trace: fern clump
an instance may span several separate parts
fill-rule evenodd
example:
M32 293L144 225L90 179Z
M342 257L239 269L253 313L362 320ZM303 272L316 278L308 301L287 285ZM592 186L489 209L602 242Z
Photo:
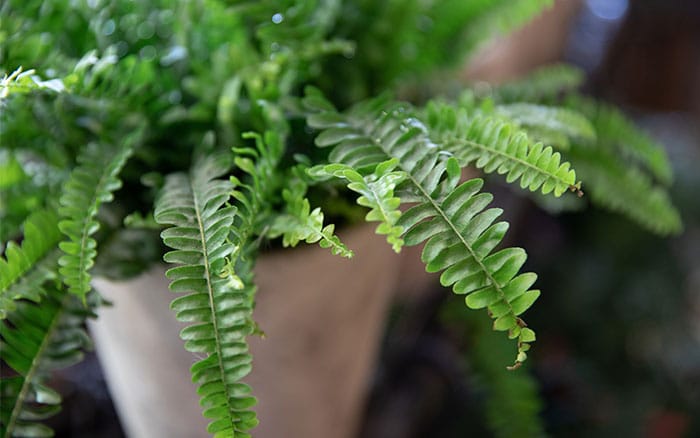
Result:
M214 0L54 2L8 1L0 7L3 46L0 50L0 240L0 337L3 361L15 374L2 380L0 416L3 437L50 435L41 421L59 409L61 397L44 385L49 371L80 359L80 351L90 345L81 325L101 303L90 281L99 272L125 277L146 268L143 258L118 246L126 232L138 232L141 246L173 266L165 273L175 296L170 304L177 320L189 324L179 335L198 361L190 369L211 434L218 437L246 437L257 424L255 389L243 382L253 366L247 337L261 333L254 319L256 296L255 263L264 248L312 243L348 259L355 254L336 234L336 228L358 218L377 223L376 232L398 253L405 246L422 245L421 259L428 272L440 273L440 283L461 297L468 308L478 310L509 346L489 351L489 335L475 340L478 367L493 387L493 400L504 399L504 387L527 377L502 378L490 369L520 368L537 336L523 316L540 296L534 272L522 272L528 254L505 239L509 227L483 180L491 175L528 192L553 199L579 197L620 212L661 235L679 232L682 223L666 191L673 175L662 148L642 134L617 109L578 94L582 73L566 66L555 66L504 86L465 86L458 95L426 96L425 105L392 97L410 84L436 82L493 34L510 32L553 2L549 0L471 0L362 2L351 0L224 2ZM534 407L517 420L526 430L539 430ZM127 260L128 271L109 265L112 256ZM486 175L464 179L467 167ZM534 390L525 383L522 397L532 399ZM500 402L491 402L489 410L505 409ZM494 420L493 430L510 430Z

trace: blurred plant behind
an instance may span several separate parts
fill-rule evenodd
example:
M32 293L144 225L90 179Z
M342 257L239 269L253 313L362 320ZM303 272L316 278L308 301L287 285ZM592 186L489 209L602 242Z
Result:
M555 437L687 437L700 435L700 221L700 204L698 200L700 151L700 3L649 1L586 1L573 24L564 58L588 72L587 90L624 107L645 130L668 148L675 174L671 195L681 211L685 229L682 234L670 239L658 238L628 220L595 208L551 217L530 201L502 189L491 187L513 216L514 238L530 250L529 266L541 275L544 293L539 307L533 309L530 324L540 330L531 369L536 381L539 404L512 406L513 413L540 409L546 433ZM469 431L488 437L484 413L491 402L514 402L500 397L483 364L470 359L470 352L480 349L483 342L500 343L484 332L484 321L454 311L455 297L436 292L424 300L397 306L393 315L367 416L366 436L428 436L437 429L442 437L462 437ZM414 426L401 425L402 434L386 434L392 427L380 415L389 415L397 425L409 413ZM505 423L499 430L502 436L514 436ZM453 365L461 355L461 368ZM572 283L562 290L563 281Z

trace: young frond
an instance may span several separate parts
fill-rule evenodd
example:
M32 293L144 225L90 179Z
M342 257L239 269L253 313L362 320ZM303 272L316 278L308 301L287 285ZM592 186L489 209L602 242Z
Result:
M478 114L471 116L463 109L457 109L445 104L430 104L425 111L430 138L442 145L443 149L452 153L459 160L461 167L472 164L488 173L506 174L506 181L510 183L519 180L520 186L531 191L541 190L544 195L553 192L557 197L569 190L580 192L580 183L576 183L576 174L568 162L562 162L560 153L553 151L552 147L539 143L532 144L525 132L496 117L489 117Z
M398 197L394 196L394 190L398 184L405 180L407 176L404 172L394 170L398 164L397 160L393 159L378 165L372 174L363 176L349 166L339 163L317 166L308 170L309 174L317 178L324 178L333 177L345 179L348 183L347 187L361 195L357 200L357 204L371 209L364 218L368 221L377 221L381 222L376 230L377 234L386 235L388 243L392 245L393 250L399 253L404 242L401 236L405 230L396 224L401 214L398 208L401 201Z
M330 249L333 254L349 258L353 258L353 252L346 247L334 233L334 224L323 226L324 215L319 207L311 210L309 201L305 196L305 188L299 184L292 184L291 188L283 190L282 195L286 205L286 212L276 217L274 221L270 224L270 228L267 234L271 238L282 236L284 247L294 247L301 241L308 243L318 243L320 247Z
M251 295L254 286L244 281L250 278L239 270L236 276L229 270L227 257L234 253L244 242L229 239L230 230L236 215L236 207L227 205L233 191L233 185L229 180L215 179L228 171L231 162L226 155L216 154L195 162L189 174L178 173L169 175L158 199L154 216L157 222L170 226L161 235L165 244L174 249L163 256L166 262L179 265L168 270L166 274L171 281L170 290L186 294L172 301L171 306L180 321L193 323L180 332L187 351L208 355L191 368L193 380L200 385L198 391L204 411L204 416L211 419L208 431L216 436L248 436L247 431L257 425L256 414L249 409L257 402L248 386L239 381L250 372L252 362L245 337L253 332Z
M9 241L5 251L5 257L0 257L0 319L4 319L8 313L15 309L15 300L26 299L39 303L44 292L42 285L48 278L53 278L58 258L58 252L55 248L61 238L61 234L58 228L58 217L55 212L48 210L40 210L28 217L24 224L23 240L21 246Z
M57 392L44 385L49 372L72 365L82 360L83 350L91 348L91 340L83 328L86 318L94 316L90 310L85 308L76 297L52 286L40 305L25 301L19 302L14 310L8 314L7 321L0 322L0 347L3 361L16 372L16 376L1 378L0 383L0 434L3 438L18 437L44 437L53 436L51 429L38 422L50 417L60 410L61 397Z
M133 151L134 143L140 135L136 132L124 140L121 146L113 148L93 143L87 146L78 158L78 166L73 170L69 179L66 183L60 201L59 213L63 219L59 224L59 229L68 238L58 245L64 253L59 260L60 267L59 272L71 293L84 297L90 289L90 270L97 254L97 243L91 236L100 228L96 217L101 204L110 202L113 198L113 193L121 187L121 182L118 176L122 168Z
M518 351L513 369L526 360L529 343L535 340L535 334L519 316L533 304L541 292L529 289L537 277L534 273L517 274L527 258L523 249L507 248L492 252L502 240L508 227L506 222L493 223L502 211L496 208L485 209L493 197L487 193L480 193L483 183L479 178L459 184L459 168L454 158L446 158L446 154L431 139L424 126L414 123L405 106L381 100L371 101L354 108L348 114L338 114L315 90L309 90L305 105L310 112L328 113L327 118L345 119L344 125L328 128L318 135L316 142L321 147L333 146L330 160L353 167L374 168L381 163L391 159L398 160L398 168L407 175L401 186L408 195L399 194L402 201L415 204L400 216L397 224L406 230L403 236L406 245L425 244L421 257L428 272L442 272L440 279L443 285L452 288L455 293L464 295L467 306L473 309L486 308L494 320L493 329L508 332L510 338L517 339ZM359 161L355 153L357 149L364 151ZM373 163L368 157L376 157Z

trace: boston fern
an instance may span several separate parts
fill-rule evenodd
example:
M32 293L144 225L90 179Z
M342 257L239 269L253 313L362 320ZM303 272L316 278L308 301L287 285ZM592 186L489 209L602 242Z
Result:
M283 247L315 242L339 256L352 257L354 253L336 235L332 220L347 224L357 215L343 213L358 207L397 253L405 246L421 245L426 271L440 273L440 282L465 298L466 307L487 313L495 329L514 341L513 362L496 364L487 342L477 342L475 363L514 370L523 364L536 335L522 315L540 295L534 273L520 271L527 259L524 249L502 245L508 226L480 178L465 177L470 166L530 192L536 201L557 208L588 201L619 212L658 234L677 233L682 226L666 190L673 177L663 150L633 126L618 110L577 93L582 74L566 65L546 68L516 82L437 96L427 101L399 94L417 83L427 83L457 67L484 38L518 27L551 2L543 0L417 1L310 0L306 1L142 1L110 0L50 2L9 0L1 5L0 88L0 242L0 336L2 359L10 371L2 376L0 419L3 437L51 435L51 430L39 422L60 409L60 396L45 385L51 370L75 363L90 344L82 325L102 302L90 284L93 275L124 277L139 273L154 261L144 248L156 248L159 258L174 266L165 273L176 296L171 305L177 319L190 324L181 333L185 348L201 358L191 370L212 435L224 437L248 436L256 424L254 389L243 382L253 365L246 337L261 333L255 322L256 287L252 269L262 248L279 239ZM510 395L504 382L495 392L504 399L535 396L530 385L513 385ZM138 236L140 249L127 244L126 235ZM516 381L486 373L493 382ZM493 402L489 411L509 406Z

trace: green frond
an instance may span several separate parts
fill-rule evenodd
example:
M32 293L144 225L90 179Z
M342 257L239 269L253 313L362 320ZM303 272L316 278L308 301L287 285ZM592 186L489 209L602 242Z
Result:
M347 187L361 195L357 200L357 204L371 209L364 218L368 221L379 221L380 225L376 228L376 234L387 235L387 242L392 245L393 250L398 253L403 245L402 235L404 231L402 227L396 225L401 213L398 208L401 202L399 198L394 196L394 190L397 185L406 179L407 175L403 172L394 170L398 164L397 160L393 159L378 165L372 174L363 176L347 165L339 163L317 166L308 170L309 174L317 178L337 177L348 181Z
M18 302L16 308L8 314L7 322L0 322L0 345L2 352L2 360L18 374L0 380L0 418L1 434L2 438L19 437L46 437L53 436L52 430L39 422L57 413L60 409L61 398L59 394L44 384L51 371L72 365L82 360L83 350L91 348L91 342L83 327L86 318L94 315L80 303L76 297L68 294L54 286L39 305L25 301Z
M320 247L330 249L333 254L349 258L353 258L353 252L346 247L334 233L334 224L323 226L324 215L319 206L311 211L309 200L305 196L305 186L300 188L301 184L292 184L291 188L283 190L282 195L285 202L285 213L278 215L270 225L267 237L274 238L282 236L284 247L294 247L301 241L308 243L318 243Z
M580 183L576 183L576 174L569 162L562 162L560 153L553 151L552 147L539 143L532 144L525 132L516 128L497 117L487 117L478 114L470 117L465 109L456 109L446 104L428 104L426 116L430 138L442 145L443 149L452 153L459 160L461 167L472 164L488 173L506 174L506 181L510 183L519 180L520 186L531 191L541 190L544 195L553 191L557 197L568 190L579 191Z
M59 213L63 219L59 224L59 229L68 238L58 245L64 254L59 260L60 267L59 272L69 288L69 292L82 297L90 290L90 270L97 254L97 243L91 236L100 228L96 218L100 204L110 202L113 198L113 192L122 187L118 175L132 152L135 142L141 135L137 132L124 139L122 145L114 149L94 143L89 144L78 158L78 167L74 169L65 185L60 201Z
M586 142L596 141L596 131L589 121L578 112L564 108L524 103L503 104L495 107L496 114L514 122L532 137L548 145L554 146L561 150L568 150L570 146L570 140L576 140Z
M566 64L555 64L537 69L525 77L517 80L506 83L490 90L490 94L497 103L536 102L548 103L554 101L562 95L578 89L584 81L584 72L577 68Z
M39 303L44 292L42 286L45 280L53 278L58 258L58 252L55 248L61 238L61 234L58 229L58 217L55 212L48 210L41 210L34 213L25 221L24 226L23 240L20 246L12 242L8 243L5 252L5 257L0 257L0 319L4 319L8 313L15 309L15 300L26 299Z
M170 290L186 294L172 301L171 307L180 321L193 323L181 331L186 350L208 356L193 365L191 370L193 381L199 384L198 393L201 397L200 403L204 410L204 416L211 419L208 431L218 437L249 436L246 432L257 424L255 413L249 409L256 403L249 387L239 381L250 372L252 361L245 338L253 332L254 326L251 319L253 286L249 282L249 271L243 272L239 263L235 278L227 260L243 243L235 235L230 239L230 230L236 216L237 207L227 205L235 187L230 181L217 179L228 171L231 163L227 156L214 154L196 162L189 175L180 173L169 175L156 203L155 218L158 223L172 226L161 233L164 243L174 249L164 256L165 262L178 264L165 273L171 279Z
M646 228L660 235L677 234L683 229L680 215L672 203L667 192L663 187L654 185L648 176L637 168L626 163L618 156L614 155L611 151L597 147L589 145L573 147L568 155L579 171L586 184L586 189L595 203L624 214Z
M624 161L630 158L637 161L659 181L665 185L670 185L672 181L672 169L664 149L645 134L617 109L611 106L593 99L575 95L570 95L565 101L566 106L580 112L590 119L597 134L598 142L604 148L618 151Z
M493 197L487 193L480 193L483 183L479 178L459 184L460 170L454 158L446 158L445 153L429 137L424 126L414 123L406 106L381 100L371 101L356 107L346 114L339 114L315 91L309 90L309 98L304 101L307 110L326 114L327 119L344 120L344 124L326 129L317 136L316 142L320 147L334 146L330 155L331 161L343 163L356 169L372 167L390 159L398 159L398 169L407 174L399 196L403 201L415 204L402 214L397 224L406 230L403 236L406 246L426 243L421 256L428 272L442 272L440 280L443 285L452 288L455 293L464 295L467 306L473 309L486 308L494 320L493 329L508 332L510 338L517 339L518 351L513 369L526 360L529 343L535 340L535 334L519 316L533 304L541 292L529 289L537 275L530 273L516 275L526 260L525 251L519 248L508 248L492 252L502 240L508 227L506 222L493 223L502 211L496 208L485 209ZM358 159L357 149L363 158Z

